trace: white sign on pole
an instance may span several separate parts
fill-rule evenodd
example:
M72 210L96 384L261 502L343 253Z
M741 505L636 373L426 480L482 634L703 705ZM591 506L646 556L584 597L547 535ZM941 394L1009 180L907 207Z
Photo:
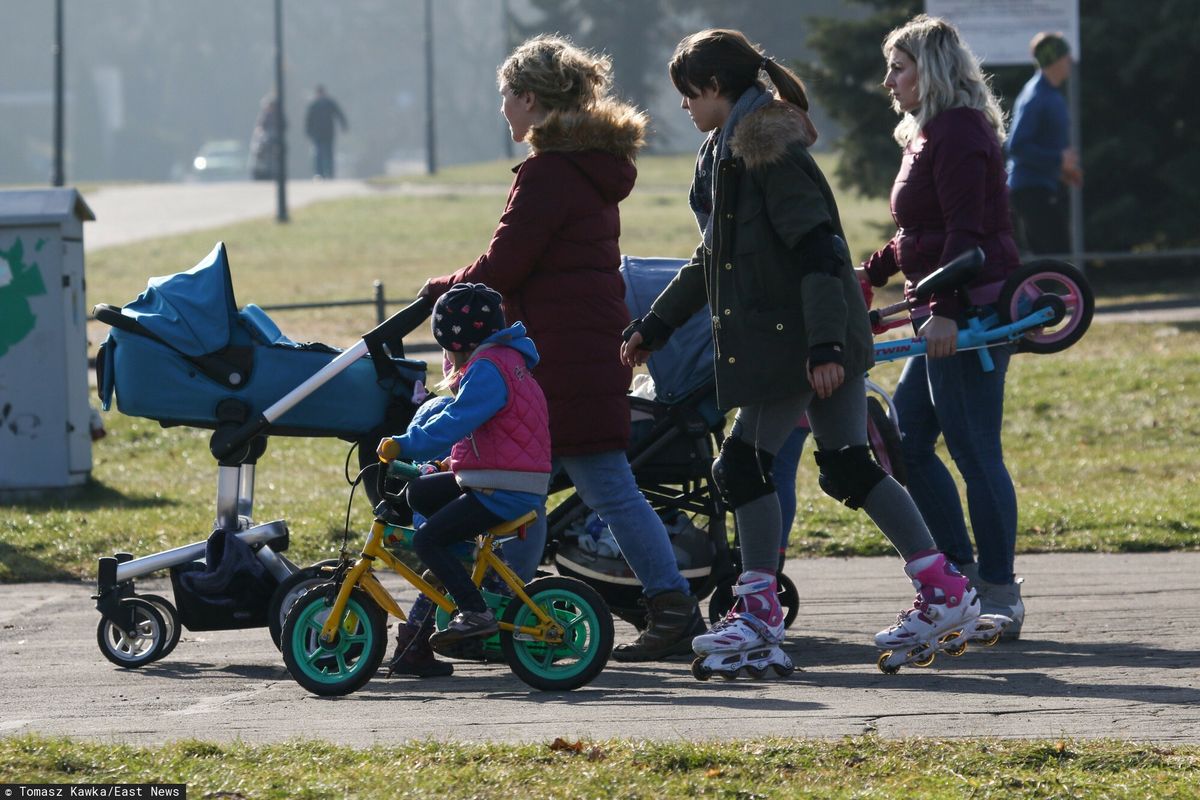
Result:
M1070 45L1073 60L1080 61L1079 21L1078 0L926 0L926 14L945 19L953 24L982 63L991 65L1032 64L1029 46L1032 39L1039 31L1060 32Z

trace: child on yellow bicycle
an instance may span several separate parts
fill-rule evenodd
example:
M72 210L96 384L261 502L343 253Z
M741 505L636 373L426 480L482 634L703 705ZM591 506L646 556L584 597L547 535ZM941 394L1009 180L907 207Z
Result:
M413 550L453 597L459 611L444 630L433 635L430 642L436 644L492 635L498 631L497 620L452 550L453 544L473 537L494 526L544 507L551 469L547 402L531 371L540 358L521 321L506 326L501 295L483 284L456 284L438 300L432 315L432 332L452 368L443 383L455 396L435 413L410 426L404 434L381 439L377 451L381 459L431 460L449 450L448 471L426 474L411 481L406 489L409 506L426 519L413 536Z

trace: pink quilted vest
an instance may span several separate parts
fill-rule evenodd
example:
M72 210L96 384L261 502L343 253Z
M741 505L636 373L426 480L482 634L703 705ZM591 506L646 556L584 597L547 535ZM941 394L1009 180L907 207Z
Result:
M487 360L497 367L507 386L508 399L503 408L471 434L454 445L450 457L450 467L462 487L506 490L546 494L551 468L549 421L546 399L526 364L524 356L515 349L501 345L484 345L478 349L465 366L463 374L479 359Z

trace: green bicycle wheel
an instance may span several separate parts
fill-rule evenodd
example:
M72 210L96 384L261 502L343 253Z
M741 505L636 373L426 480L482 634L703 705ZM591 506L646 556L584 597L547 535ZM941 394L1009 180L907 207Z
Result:
M383 659L387 642L387 621L385 612L360 588L353 589L347 603L345 616L333 643L323 643L320 639L320 632L328 616L333 595L332 584L326 583L311 588L297 599L287 614L281 635L283 657L289 673L304 688L317 695L343 695L351 693L365 685L376 672Z
M534 603L563 626L566 631L563 642L554 644L524 638L509 631L501 631L500 644L510 668L525 683L539 690L572 690L587 684L603 670L611 653L614 637L611 613L602 597L591 587L580 580L555 576L535 580L525 586L525 591ZM511 600L504 612L503 621L518 627L534 627L538 625L537 617L526 604Z

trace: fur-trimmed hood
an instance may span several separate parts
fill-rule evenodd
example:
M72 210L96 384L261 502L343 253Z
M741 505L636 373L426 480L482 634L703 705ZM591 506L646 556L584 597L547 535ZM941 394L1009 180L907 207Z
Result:
M550 112L543 121L531 127L528 136L529 147L534 154L549 152L578 152L590 150L600 150L632 161L645 142L646 116L636 108L613 99L606 99L587 109L562 112Z
M781 159L791 145L798 142L807 148L816 141L816 131L805 112L794 104L776 100L749 114L738 123L730 142L730 149L733 155L743 160L747 168L752 169L771 164Z

